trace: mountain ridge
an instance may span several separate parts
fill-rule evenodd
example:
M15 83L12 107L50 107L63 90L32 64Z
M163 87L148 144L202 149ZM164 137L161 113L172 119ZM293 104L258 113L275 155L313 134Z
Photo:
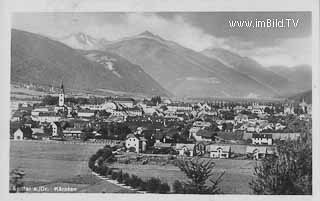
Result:
M33 81L37 83L41 83L50 84L55 81L63 79L65 85L69 88L89 90L102 89L108 89L116 91L125 91L133 93L140 93L152 95L161 95L166 96L171 94L164 89L151 77L143 71L140 66L133 64L124 58L115 54L106 51L102 52L79 51L71 48L64 44L46 37L28 32L12 29L11 68L11 81L28 82ZM111 69L108 63L105 64L99 59L104 57L109 57L113 59ZM87 55L95 53L98 57L90 60Z

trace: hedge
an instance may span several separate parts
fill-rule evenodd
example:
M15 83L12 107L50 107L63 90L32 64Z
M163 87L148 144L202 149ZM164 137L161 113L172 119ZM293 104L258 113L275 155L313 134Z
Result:
M157 193L159 192L159 187L161 183L161 180L157 178L152 178L154 177L150 178L151 179L147 180L146 184L147 183L146 189L148 192Z
M182 194L186 192L185 191L184 188L183 183L179 182L181 181L175 180L173 184L173 191L178 194Z
M118 176L118 172L116 171L112 171L111 177L113 180L117 180Z
M117 180L119 183L123 183L137 189L150 192L151 193L166 193L170 192L170 186L166 183L162 183L160 179L152 177L146 181L144 181L136 175L130 175L127 173L123 173L122 170L118 171L114 171L109 167L105 166L102 162L104 160L99 160L99 156L106 154L105 150L100 149L97 153L91 156L88 163L89 168L94 172L107 177L110 176L113 180ZM95 165L96 163L97 161L97 166Z

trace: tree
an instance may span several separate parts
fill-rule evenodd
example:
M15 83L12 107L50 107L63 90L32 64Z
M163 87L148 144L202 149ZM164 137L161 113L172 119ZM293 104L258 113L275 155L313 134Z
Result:
M184 192L195 194L214 194L221 193L220 189L219 189L218 185L222 180L222 178L224 174L224 172L218 175L217 177L213 178L214 176L214 171L215 163L211 160L197 158L187 159L181 159L177 161L178 166L186 175L190 180L188 182L184 182L183 184L184 188Z
M23 176L24 178L25 172L23 170L19 169L15 169L10 172L10 192L12 193L21 192L25 191L22 188L24 187Z
M278 156L274 156L265 158L260 165L256 165L254 172L256 179L249 183L255 194L275 194L279 195L288 194L305 194L312 195L312 154L311 143L308 143L308 140L301 140L295 141L284 142L278 146Z
M155 105L157 105L161 103L161 97L160 96L156 96L151 98L151 102Z

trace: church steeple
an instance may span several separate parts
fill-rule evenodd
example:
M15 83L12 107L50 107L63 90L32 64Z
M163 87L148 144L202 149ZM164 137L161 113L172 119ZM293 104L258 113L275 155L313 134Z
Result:
M63 93L64 95L64 88L63 81L61 81L60 89L60 93Z
M64 106L64 98L65 94L64 89L63 81L61 81L60 91L59 96L59 105L60 107Z

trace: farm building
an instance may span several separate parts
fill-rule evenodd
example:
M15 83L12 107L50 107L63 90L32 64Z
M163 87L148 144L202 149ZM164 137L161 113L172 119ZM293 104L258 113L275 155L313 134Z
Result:
M126 147L128 151L133 152L139 153L141 152L145 152L146 150L146 144L147 140L143 137L140 137L136 135L132 134L128 134L126 138Z
M254 159L258 160L263 158L265 157L267 153L267 149L266 147L258 146L247 146L246 152L248 156L249 155L253 157L253 159Z
M21 127L19 128L14 132L13 137L14 140L21 140L28 139L32 139L32 131L30 127Z
M175 150L179 152L179 155L184 156L193 156L194 154L194 152L195 144L185 144L177 143L175 149Z
M231 151L231 147L228 145L222 145L212 144L207 146L207 152L209 152L210 156L210 157L215 158L229 158L230 156Z

